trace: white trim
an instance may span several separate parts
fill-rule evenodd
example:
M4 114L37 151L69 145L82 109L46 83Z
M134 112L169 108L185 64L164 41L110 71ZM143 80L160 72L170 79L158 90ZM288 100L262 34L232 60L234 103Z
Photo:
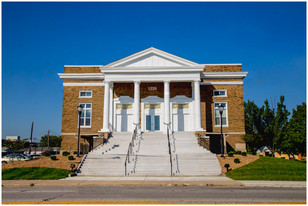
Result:
M155 48L153 47L151 47L146 49L128 56L116 61L110 63L104 66L109 67L116 67L130 62L140 58L147 55L151 54L155 54L161 56L174 62L180 64L184 66L196 66L201 64L196 63L191 61L174 55Z
M202 72L204 68L203 66L180 66L182 67L168 66L169 67L163 66L165 67L115 67L117 68L111 67L103 67L101 68L101 72L106 73L171 73L196 72Z
M100 73L58 73L59 77L63 80L103 80L104 78L104 74Z
M92 94L93 94L92 90L80 90L79 93L79 98L92 98ZM91 92L91 95L89 96L81 96L81 92L87 92L85 93L90 92Z
M221 79L219 78L228 79L242 79L246 77L248 73L249 72L201 72L200 78L201 77L203 79Z
M78 134L76 133L61 133L61 135L63 135L74 136Z
M200 85L243 85L243 82L241 81L228 81L224 82L200 82Z
M227 97L227 90L225 89L214 89L213 91L213 97ZM215 95L215 93L214 95L215 91L225 91L225 95Z
M181 72L183 73L114 73L106 74L105 77L105 81L120 82L130 82L134 81L147 82L157 82L170 81L174 82L193 81L200 81L200 73L198 72L193 72L187 73Z
M226 125L222 125L222 127L229 127L228 120L228 103L226 102L217 102L215 101L213 105L214 109L213 108L214 114L214 126L217 127L221 127L221 123L218 125L216 125L215 120L215 104L218 103L219 104L223 103L227 106L224 108L224 111L226 111Z
M63 86L105 86L105 84L103 83L90 83L84 82L86 83L63 83Z

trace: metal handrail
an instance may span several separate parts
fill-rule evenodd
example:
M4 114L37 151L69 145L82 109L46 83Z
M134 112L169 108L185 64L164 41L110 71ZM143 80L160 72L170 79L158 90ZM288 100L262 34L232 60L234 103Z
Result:
M135 124L134 122L134 125L136 125L132 135L132 139L128 147L128 149L125 161L125 177L127 174L127 164L130 163L130 156L132 153L132 147L134 147L134 142L136 138L137 134L138 126L140 124Z
M167 134L168 142L169 154L170 158L171 172L171 177L173 174L173 168L172 170L173 166L172 159L171 151L170 140L170 136L169 132L171 129L170 128L170 124L172 123L166 123L164 122L165 125L167 125Z

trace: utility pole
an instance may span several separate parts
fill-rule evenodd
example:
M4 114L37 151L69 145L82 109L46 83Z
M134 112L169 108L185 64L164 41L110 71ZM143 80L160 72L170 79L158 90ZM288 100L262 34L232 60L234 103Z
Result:
M32 142L33 128L34 122L32 122L31 131L30 139L29 150L29 155L31 155L31 148Z
M48 130L48 151L50 151L49 146L50 148L50 142L49 144L50 138L50 130Z

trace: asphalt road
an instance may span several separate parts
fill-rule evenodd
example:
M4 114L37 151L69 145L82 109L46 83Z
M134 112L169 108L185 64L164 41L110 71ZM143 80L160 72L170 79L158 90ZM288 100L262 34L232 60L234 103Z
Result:
M54 201L75 201L116 200L124 200L147 201L152 200L156 201L160 200L171 201L223 201L230 203L238 201L255 202L269 202L306 203L306 188L281 188L259 187L202 187L196 186L148 187L133 187L121 186L79 187L37 187L2 187L2 201L42 201L46 203Z

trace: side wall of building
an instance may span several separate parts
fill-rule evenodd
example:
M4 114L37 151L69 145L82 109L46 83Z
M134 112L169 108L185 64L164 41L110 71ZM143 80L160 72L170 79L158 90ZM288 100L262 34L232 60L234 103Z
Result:
M63 86L63 95L62 118L62 130L61 135L62 139L61 146L61 150L67 150L76 151L78 142L78 117L77 106L81 103L91 103L91 127L85 128L81 127L80 131L81 135L85 137L98 135L98 131L102 128L103 122L104 93L104 86L86 86ZM64 69L65 73L100 73L100 69L97 67L65 67ZM101 83L104 81L98 80L65 80L64 83ZM92 98L83 98L79 96L79 91L92 91ZM86 139L82 139L80 143L86 142Z

